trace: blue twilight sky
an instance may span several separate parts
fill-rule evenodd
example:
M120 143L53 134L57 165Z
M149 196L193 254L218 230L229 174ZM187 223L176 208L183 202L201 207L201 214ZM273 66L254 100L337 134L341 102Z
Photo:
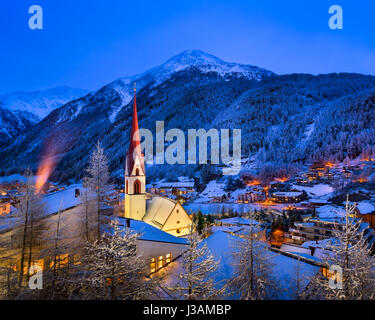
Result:
M352 72L375 74L375 1L371 0L228 0L160 0L156 1L134 0L2 0L0 20L0 93L22 90L35 90L64 85L94 90L119 77L139 73L162 63L172 56L188 49L199 49L217 56L224 60L251 64L266 68L280 74L296 72L320 73L337 72ZM328 7L334 4L342 5L344 13L344 30L330 30L328 26ZM28 8L34 4L42 5L44 24L44 30L30 30L28 26Z

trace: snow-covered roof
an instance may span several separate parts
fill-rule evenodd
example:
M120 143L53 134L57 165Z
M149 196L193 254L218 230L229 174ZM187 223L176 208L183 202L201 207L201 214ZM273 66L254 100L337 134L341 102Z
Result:
M154 197L146 201L146 207L147 205L146 213L143 219L148 223L159 227L163 226L174 208L176 206L177 202L169 198L162 197L158 196L154 196Z
M150 241L163 242L181 244L187 244L187 240L184 238L179 238L172 235L153 226L143 221L134 220L129 218L130 224L131 231L132 230L140 235L139 239L141 240ZM126 222L127 218L118 217L113 218L118 221L121 229L126 227Z
M320 219L330 219L341 218L345 216L345 209L341 207L337 206L330 205L326 205L315 209Z
M194 182L182 182L178 181L180 182L164 182L159 184L159 188L193 188L194 186Z
M276 192L272 194L273 196L286 197L296 197L301 195L301 192Z
M366 202L359 202L356 207L362 215L363 214L369 214L375 211L375 206L373 204Z
M45 205L46 215L57 213L59 210L63 211L76 206L81 203L79 197L75 197L75 190L83 188L81 184L75 184L77 185L72 185L65 189L49 194L45 195L42 201Z
M258 224L258 222L254 220L250 220L249 218L237 217L233 217L229 218L225 218L220 220L215 220L218 222L220 222L224 224L243 225Z

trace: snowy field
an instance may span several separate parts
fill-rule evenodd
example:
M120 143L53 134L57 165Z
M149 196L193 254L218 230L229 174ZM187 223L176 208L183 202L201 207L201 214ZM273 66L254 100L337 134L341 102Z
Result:
M306 191L306 193L310 196L314 197L318 197L325 196L332 193L334 191L332 187L330 185L324 184L317 184L312 187L296 185L293 185L293 188L302 191Z
M269 251L271 261L274 264L272 276L281 288L276 298L281 299L290 300L295 299L295 279L298 267L301 279L301 286L306 286L314 275L318 272L320 268L316 266L276 253ZM214 261L219 261L218 269L214 273L214 279L217 287L222 287L225 281L234 275L235 269L233 265L233 257L234 245L238 237L222 231L217 231L204 240L214 257ZM163 280L165 286L170 287L176 286L177 278L177 273L182 271L181 263L183 259L179 258L166 267L162 273L166 276Z

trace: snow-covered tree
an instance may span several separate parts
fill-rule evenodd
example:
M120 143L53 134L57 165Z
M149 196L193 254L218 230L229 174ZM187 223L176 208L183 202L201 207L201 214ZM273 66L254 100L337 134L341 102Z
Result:
M220 298L224 291L223 287L219 284L215 284L213 276L218 266L219 262L215 260L206 243L203 243L203 238L197 231L193 223L187 238L188 244L187 250L182 256L182 271L178 275L178 281L174 288L170 288L171 292L176 295L177 299L195 300L204 299L204 300Z
M347 199L345 222L342 226L334 229L334 238L329 244L327 248L330 252L325 258L325 262L327 269L333 266L338 266L342 268L342 279L335 279L342 282L342 289L335 289L330 287L329 279L319 272L314 278L309 288L310 297L317 299L337 299L350 300L375 299L375 261L370 252L369 245L364 235L365 231L360 219L352 218L355 210L355 205L351 205Z
M97 229L97 239L101 238L100 237L101 213L101 210L104 204L104 199L109 189L109 185L108 185L110 176L108 166L108 160L101 145L98 140L96 147L91 156L89 164L86 170L87 177L84 182L86 187L90 190L95 208Z
M274 265L271 259L271 254L268 249L268 245L260 240L259 236L261 229L255 224L251 223L243 236L236 239L234 244L233 259L235 270L233 277L228 280L228 285L231 290L232 296L238 299L251 300L259 300L272 298L278 292L278 286L276 281L272 275ZM253 215L251 211L250 216L250 221L253 222Z
M117 222L113 221L110 226L113 234L106 234L99 240L97 240L93 243L87 243L84 254L81 260L81 264L83 269L83 276L80 281L81 283L81 292L84 298L93 299L108 299L112 300L127 299L145 299L152 295L157 282L157 278L150 279L146 277L146 265L144 259L137 254L137 244L138 234L134 232L128 227L121 229Z

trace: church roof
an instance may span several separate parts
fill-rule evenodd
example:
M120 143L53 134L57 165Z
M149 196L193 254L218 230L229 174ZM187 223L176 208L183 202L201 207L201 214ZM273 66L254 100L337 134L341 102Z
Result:
M134 89L133 109L132 124L129 147L126 157L126 171L129 176L133 170L136 158L138 157L141 163L140 164L142 168L143 173L145 173L144 157L141 151L141 145L139 131L137 112L136 97L136 89Z
M130 219L130 229L135 232L139 234L139 240L150 241L163 242L170 243L183 244L187 244L187 240L184 238L179 238L172 235L153 226L152 226L145 222L131 219ZM120 228L125 228L127 218L119 217L114 218L119 222Z
M143 219L146 222L159 228L160 228L164 225L177 203L177 202L171 199L158 196L156 196L146 202L146 213Z

